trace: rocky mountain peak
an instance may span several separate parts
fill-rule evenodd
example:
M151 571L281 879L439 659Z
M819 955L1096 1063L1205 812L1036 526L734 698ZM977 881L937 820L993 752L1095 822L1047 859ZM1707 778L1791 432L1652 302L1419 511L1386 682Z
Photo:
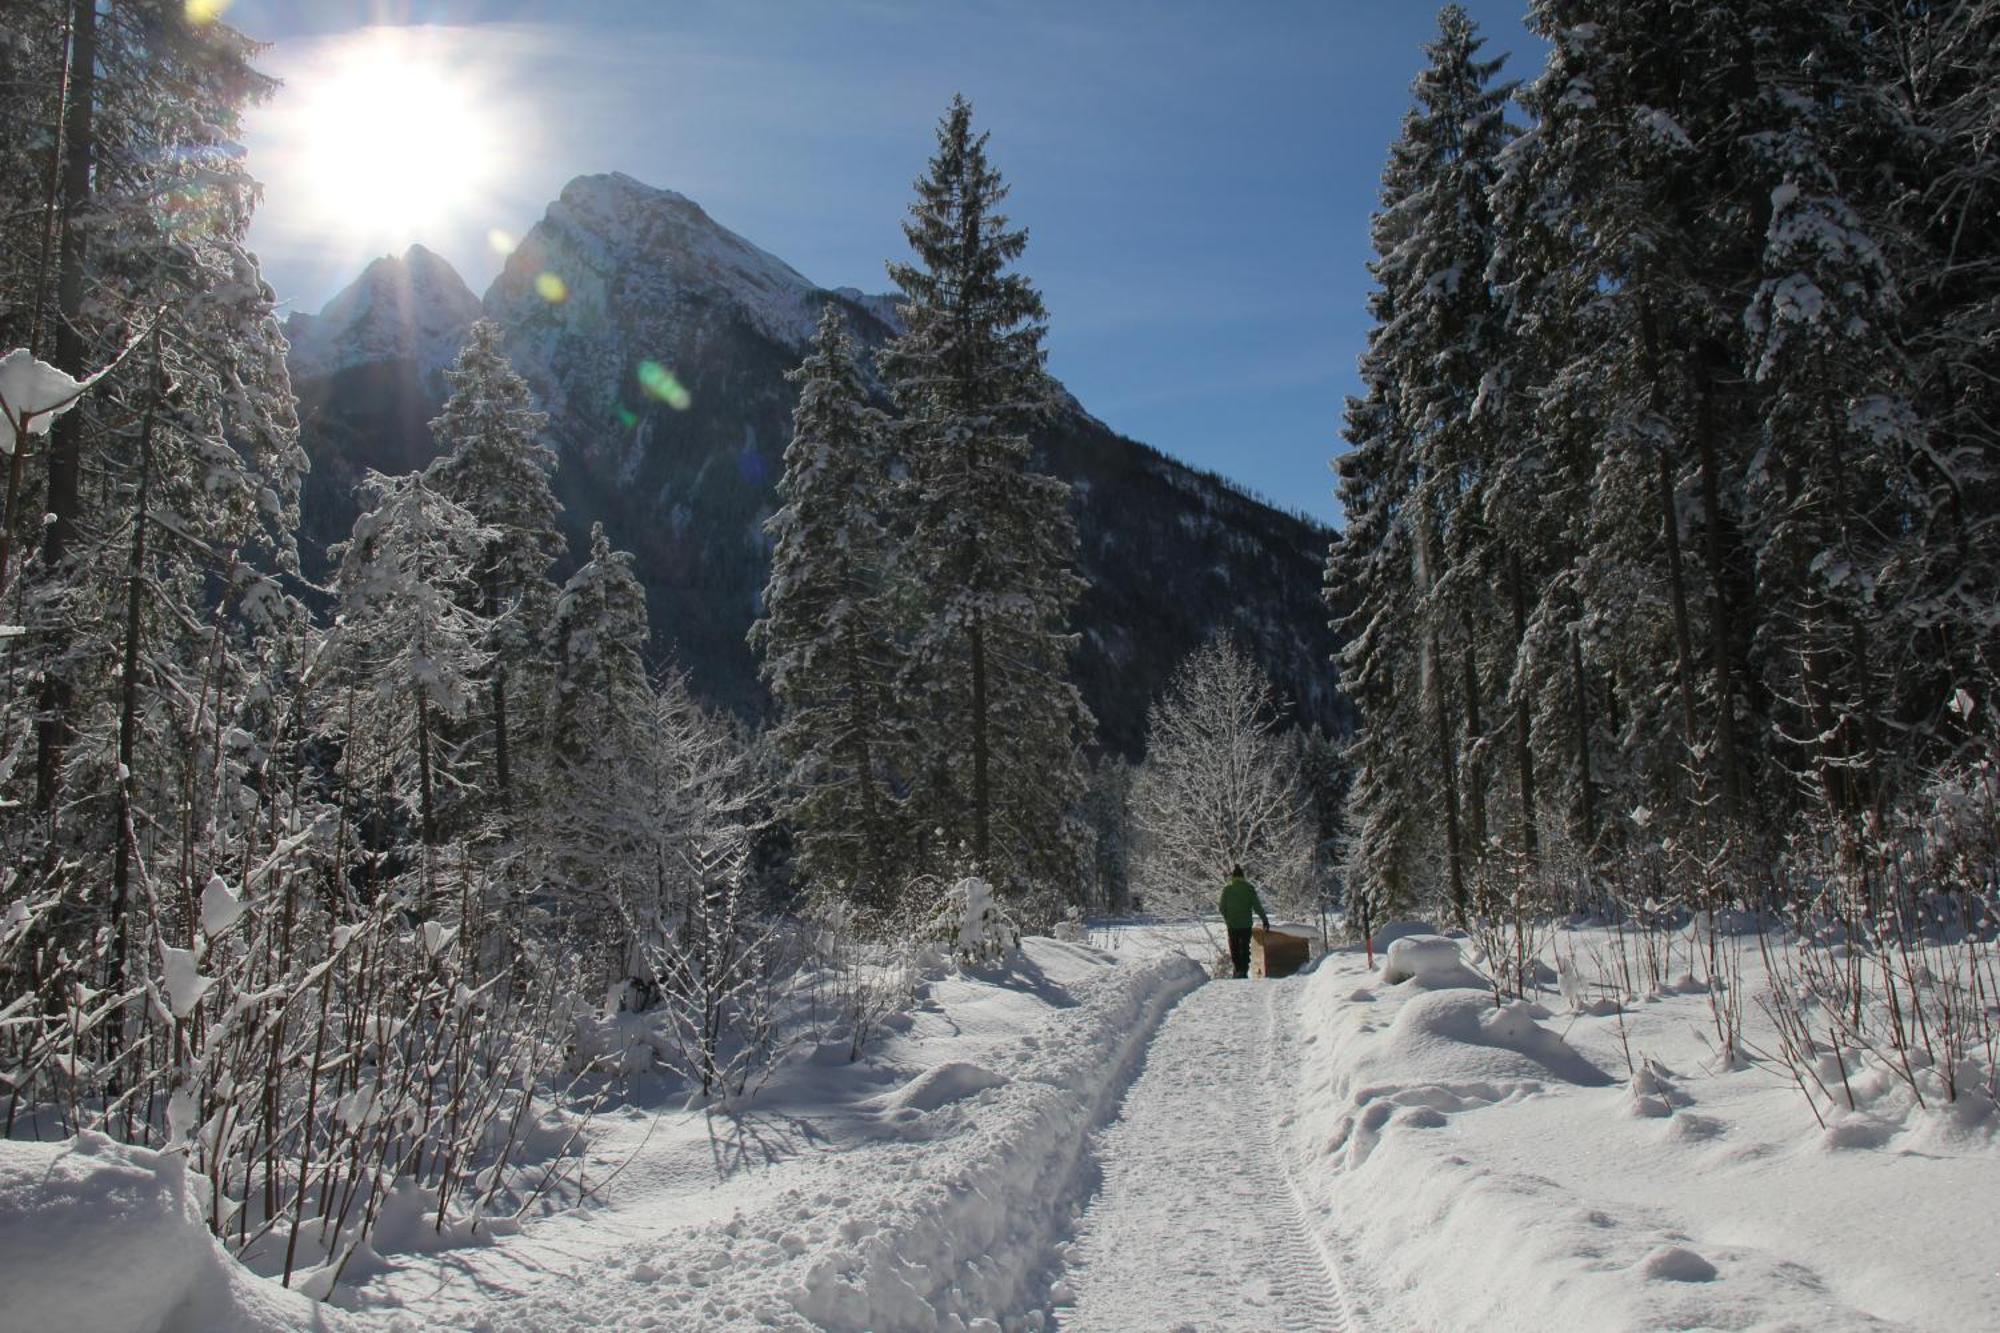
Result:
M516 249L487 295L487 304L503 322L577 326L644 313L673 320L726 306L735 308L761 333L784 346L800 346L811 336L820 289L796 270L713 220L696 202L676 192L649 186L619 172L572 179Z
M483 306L449 262L421 245L412 245L402 256L380 256L316 315L294 313L284 327L291 346L289 359L294 379L321 378L341 370L387 361L412 361L428 374L451 364L471 324L483 315Z

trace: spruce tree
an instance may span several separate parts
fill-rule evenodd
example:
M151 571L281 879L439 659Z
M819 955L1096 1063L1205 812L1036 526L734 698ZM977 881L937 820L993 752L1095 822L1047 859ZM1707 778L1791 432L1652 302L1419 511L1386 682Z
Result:
M223 24L196 24L177 6L101 7L77 3L11 5L0 25L7 79L1 150L17 192L0 226L0 298L7 338L80 378L111 367L75 407L9 457L0 527L0 587L23 634L10 641L0 712L5 847L21 893L58 892L89 909L68 919L79 938L60 941L80 982L125 998L149 975L153 940L190 929L184 909L214 870L239 858L268 785L256 770L269 735L255 718L267 635L298 623L275 581L292 568L297 484L305 465L271 292L243 243L258 190L237 147L242 112L274 86L248 65L256 47ZM119 1071L124 1028L137 1011L113 1006L103 1067Z
M897 626L900 569L885 518L892 486L886 416L872 406L838 307L830 302L822 312L813 346L791 377L801 389L779 489L780 507L764 527L774 540L771 572L763 594L764 614L750 633L778 711L773 736L791 771L784 812L797 831L801 866L808 879L869 908L884 909L896 898L904 849L896 784L906 769L910 720L897 700L897 681L907 659Z
M1044 306L1028 278L1010 270L1028 241L998 210L1007 192L962 97L955 98L937 130L938 145L903 228L916 262L889 265L904 296L906 332L883 350L879 362L904 418L900 438L909 480L902 499L912 593L920 608L909 675L927 748L910 775L923 826L943 829L947 847L932 849L937 862L961 846L986 876L1019 892L1033 878L1052 888L1076 875L1079 854L1066 835L1083 786L1076 748L1094 724L1069 677L1067 616L1083 586L1074 569L1076 539L1067 485L1033 467L1028 430L1051 409L1054 389L1043 367Z
M1490 376L1504 343L1501 310L1487 278L1496 244L1488 197L1511 132L1503 114L1510 88L1492 84L1501 62L1479 60L1480 40L1464 11L1453 4L1440 11L1439 29L1384 175L1383 202L1373 227L1376 322L1362 368L1370 393L1350 406L1347 435L1356 452L1341 463L1350 532L1336 547L1331 573L1337 600L1349 607L1348 684L1364 710L1364 726L1380 730L1355 752L1363 773L1355 788L1361 857L1349 870L1396 900L1409 870L1399 827L1409 814L1404 784L1413 763L1433 776L1450 909L1462 921L1468 908L1468 864L1485 841L1487 700L1506 643L1493 598L1501 564L1482 503L1501 436ZM1423 718L1409 706L1410 675L1420 681Z
M557 523L561 510L549 482L557 460L539 439L548 417L533 408L529 390L501 349L499 326L483 319L473 325L467 342L446 375L452 391L430 428L442 453L430 466L431 485L468 512L489 534L472 572L476 612L489 624L487 693L492 740L492 798L502 809L510 804L516 782L518 738L538 733L534 719L510 718L510 682L514 712L525 702L538 707L546 700L549 642L555 589L547 574L567 546Z
M616 924L630 918L650 879L646 869L653 831L653 769L649 761L655 702L644 659L650 633L643 590L632 570L632 556L612 548L600 524L592 524L590 559L567 580L554 607L554 697L548 712L548 774L532 817L535 839L567 926L585 935L588 955L616 969L625 967L626 935Z
M446 724L463 716L490 661L491 624L473 608L472 577L494 534L435 488L424 472L392 477L370 472L365 484L377 497L374 506L357 518L350 539L329 552L339 562L335 582L340 611L328 647L342 683L368 701L353 709L337 700L327 722L338 743L366 756L362 771L385 800L414 816L421 872L415 903L428 908L437 891L434 852L445 842L442 801L466 776L443 738Z

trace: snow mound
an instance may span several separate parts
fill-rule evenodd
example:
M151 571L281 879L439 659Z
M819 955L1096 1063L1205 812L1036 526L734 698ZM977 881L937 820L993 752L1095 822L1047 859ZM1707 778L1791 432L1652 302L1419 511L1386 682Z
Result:
M206 1229L197 1181L189 1180L183 1156L121 1145L99 1134L86 1133L63 1143L0 1143L0 1282L7 1328L88 1329L96 1333L195 1333L207 1330L254 1330L336 1326L337 1316L242 1269L222 1251Z
M1458 1080L1471 1073L1483 1082L1556 1080L1587 1087L1608 1087L1614 1080L1571 1047L1558 1034L1540 1024L1549 1012L1537 1004L1517 1000L1495 1009L1489 995L1442 991L1415 997L1398 1013L1387 1042L1386 1063L1393 1068L1450 1070Z
M971 1062L948 1061L926 1070L893 1092L874 1100L879 1108L886 1111L909 1109L930 1111L1009 1082L1008 1078Z
M1718 1271L1712 1263L1697 1253L1684 1247L1668 1245L1654 1250L1638 1265L1638 1272L1649 1281L1708 1282L1718 1278Z
M1463 963L1457 943L1449 938L1433 934L1412 934L1394 939L1390 944L1381 971L1382 980L1389 985L1414 980L1419 986L1432 989L1465 988L1485 989L1486 981Z
M1387 923L1376 930L1372 937L1372 947L1377 954L1382 953L1400 939L1415 936L1433 936L1438 933L1435 925L1427 921L1406 920Z

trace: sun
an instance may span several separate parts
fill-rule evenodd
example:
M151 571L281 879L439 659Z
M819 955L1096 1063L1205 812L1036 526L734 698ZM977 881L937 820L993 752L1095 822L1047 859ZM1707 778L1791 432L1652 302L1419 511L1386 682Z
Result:
M291 73L282 92L282 173L290 188L305 192L313 222L327 239L391 248L434 238L486 209L500 168L501 134L496 114L471 73L453 65L448 54L422 29L384 27L363 30L327 47L307 68Z

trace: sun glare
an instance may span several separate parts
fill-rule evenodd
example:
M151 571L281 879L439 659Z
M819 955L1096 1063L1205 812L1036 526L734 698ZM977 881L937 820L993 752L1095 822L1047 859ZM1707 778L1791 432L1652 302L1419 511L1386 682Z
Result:
M328 237L389 248L429 240L484 208L499 168L500 134L473 81L424 41L422 29L378 28L360 33L325 52L322 61L287 78L282 174L311 193L314 219Z

